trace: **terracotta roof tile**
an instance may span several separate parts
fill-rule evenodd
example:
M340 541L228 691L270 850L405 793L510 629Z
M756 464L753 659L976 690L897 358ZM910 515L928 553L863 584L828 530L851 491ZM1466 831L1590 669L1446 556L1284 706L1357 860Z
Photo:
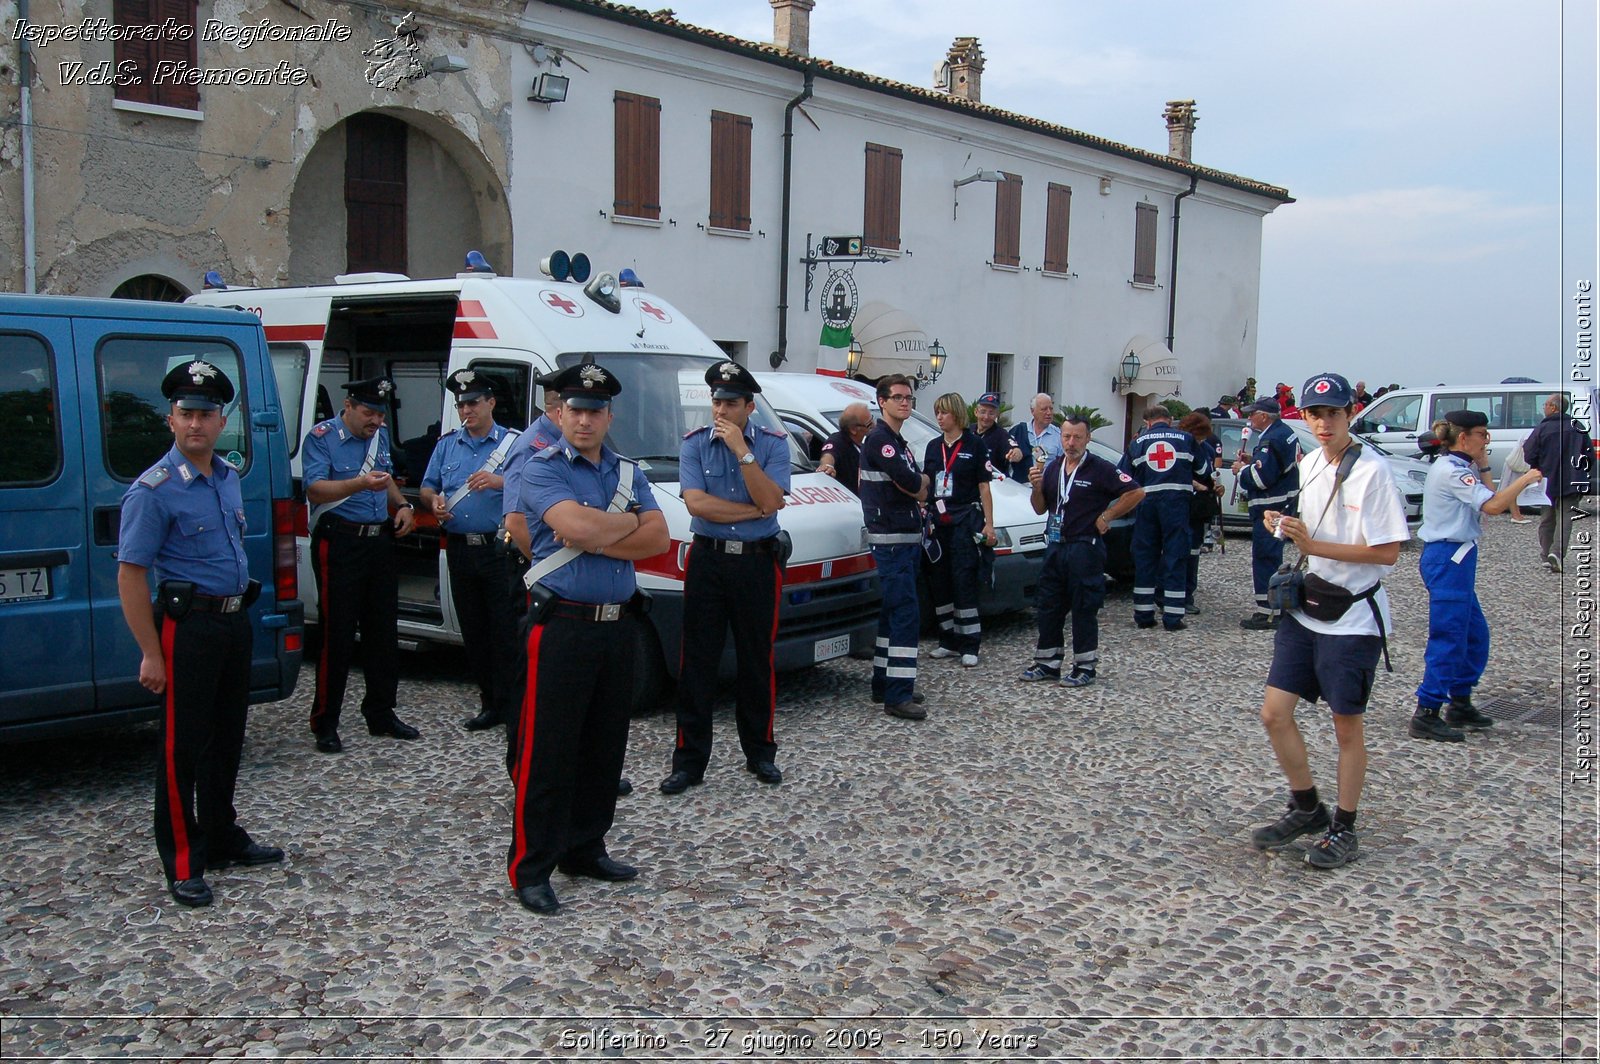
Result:
M764 60L778 62L798 70L811 70L816 76L853 84L918 102L965 113L1196 177L1286 203L1294 201L1284 188L1130 146L1067 127L929 88L925 88L840 66L827 59L799 56L765 42L752 41L678 20L669 7L654 12L605 0L541 0L549 5L590 13Z

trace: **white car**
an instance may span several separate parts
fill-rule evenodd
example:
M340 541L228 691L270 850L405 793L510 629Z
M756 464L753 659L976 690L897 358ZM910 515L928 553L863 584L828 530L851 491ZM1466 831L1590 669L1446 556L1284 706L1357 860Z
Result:
M1235 477L1230 468L1241 448L1242 430L1249 422L1239 419L1212 419L1212 429L1221 443L1221 458L1218 479L1225 489L1222 498L1224 527L1249 528L1248 506L1243 489L1235 490ZM1363 444L1389 459L1394 480L1402 495L1408 528L1415 531L1422 522L1423 490L1426 482L1429 466L1425 463L1396 454L1370 439L1360 439ZM1310 453L1321 445L1302 421L1290 419L1283 422L1295 432L1302 454Z
M997 543L992 584L980 592L980 611L988 615L1029 607L1042 568L1045 549L1045 518L1032 510L1030 489L1007 478L991 482ZM798 446L813 463L820 454L820 446L838 427L838 418L846 406L856 402L865 403L875 418L879 410L873 386L845 378L797 373L756 373L764 397L779 415ZM941 434L931 419L922 412L914 409L902 433L919 461L929 442Z

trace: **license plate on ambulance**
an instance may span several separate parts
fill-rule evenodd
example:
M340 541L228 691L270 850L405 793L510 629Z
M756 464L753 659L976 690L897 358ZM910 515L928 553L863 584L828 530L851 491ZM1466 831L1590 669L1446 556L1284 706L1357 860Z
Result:
M828 639L818 640L814 645L814 662L818 663L848 655L850 651L850 635L846 635Z
M0 603L44 599L48 599L51 593L50 589L49 568L40 568L0 570Z

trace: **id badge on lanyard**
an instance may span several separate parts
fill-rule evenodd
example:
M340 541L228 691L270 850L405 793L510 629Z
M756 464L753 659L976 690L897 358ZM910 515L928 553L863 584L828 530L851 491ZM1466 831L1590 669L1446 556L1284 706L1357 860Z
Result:
M936 499L950 499L953 494L953 467L961 452L961 442L957 443L952 452L946 444L941 442L945 467L943 471L935 473L933 477L933 494Z
M1065 462L1064 457L1059 470L1058 502L1047 520L1046 538L1049 544L1060 543L1062 538L1062 515L1075 483L1077 468L1070 479L1065 475Z

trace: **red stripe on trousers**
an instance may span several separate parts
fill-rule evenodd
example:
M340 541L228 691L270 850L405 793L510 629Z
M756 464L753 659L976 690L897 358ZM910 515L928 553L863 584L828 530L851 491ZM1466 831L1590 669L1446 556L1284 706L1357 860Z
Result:
M321 576L318 607L323 628L323 636L319 650L316 687L312 712L313 729L325 717L326 687L331 625L329 618L329 590L331 579L328 562L328 539L325 535L317 544L317 565Z
M773 614L769 642L769 712L765 740L770 743L773 739L776 699L775 654L775 642L779 624L779 608L782 592L782 571L775 556L773 560L774 576Z
M174 843L174 864L176 880L192 879L190 850L186 827L187 804L183 799L177 777L175 742L176 721L175 706L175 673L174 664L176 623L171 617L163 615L161 637L163 661L166 674L165 727L165 746L164 753L167 796Z
M524 701L518 726L519 749L516 767L516 796L513 810L514 820L513 855L508 868L508 876L514 889L518 886L515 878L516 870L527 853L525 823L525 797L531 770L531 757L536 711L536 697L539 647L544 626L536 623L530 631L527 647L527 670Z

